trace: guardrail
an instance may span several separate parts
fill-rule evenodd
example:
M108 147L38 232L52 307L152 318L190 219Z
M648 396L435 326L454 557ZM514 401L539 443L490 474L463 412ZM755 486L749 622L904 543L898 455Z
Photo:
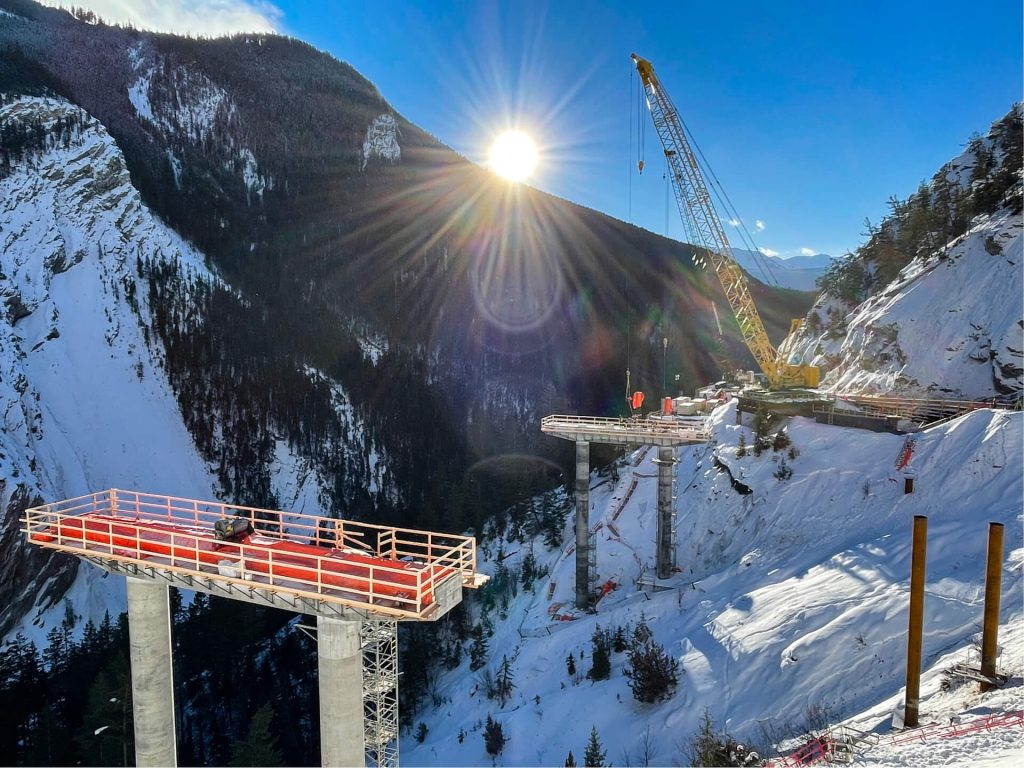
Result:
M1020 710L1005 712L998 712L958 723L952 723L948 725L931 725L910 729L891 735L891 743L896 745L914 741L923 741L930 738L939 738L944 739L961 737L976 732L993 730L999 728L1024 726L1024 711Z
M436 586L458 573L464 587L478 587L483 578L476 573L476 551L474 538L198 500L113 489L25 510L22 520L28 542L77 555L137 564L250 588L256 586L296 596L347 604L402 617L423 617L434 603ZM239 541L217 539L213 525L224 518L242 518L250 522L255 533Z
M681 424L670 417L660 418L649 416L625 418L566 415L549 415L541 419L541 431L620 432L650 433L670 435L681 439L702 442L708 440L709 434L706 429Z
M848 405L866 415L895 417L917 422L924 425L951 418L976 410L987 408L1010 410L1021 410L1021 403L1020 399L1004 401L1000 399L984 400L966 400L923 398L910 398L875 395L838 394L829 396L830 404L814 408L816 412L825 412L829 408L841 410Z

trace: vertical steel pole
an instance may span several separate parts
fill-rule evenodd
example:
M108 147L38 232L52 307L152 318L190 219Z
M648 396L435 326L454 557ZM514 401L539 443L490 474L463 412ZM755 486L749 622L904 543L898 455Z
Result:
M996 662L1000 604L1001 578L1002 569L1004 528L1003 524L992 522L989 526L989 530L985 590L981 667L981 674L993 678L996 673ZM989 690L994 686L984 681L981 685L982 692Z
M920 678L922 655L925 570L927 534L927 516L915 515L913 525L908 641L904 727L916 727L919 723L919 710Z
M589 443L584 441L576 441L576 478L575 482L576 504L576 607L581 610L589 607L591 592L589 573Z

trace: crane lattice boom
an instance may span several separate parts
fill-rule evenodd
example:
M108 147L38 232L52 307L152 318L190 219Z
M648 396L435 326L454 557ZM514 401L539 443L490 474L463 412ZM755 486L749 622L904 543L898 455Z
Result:
M773 388L790 385L817 387L819 370L813 366L787 364L772 345L751 296L745 275L733 257L731 247L675 107L658 79L650 62L633 54L632 58L640 76L655 129L661 141L672 179L672 185L681 219L693 244L705 249L735 316L743 339Z

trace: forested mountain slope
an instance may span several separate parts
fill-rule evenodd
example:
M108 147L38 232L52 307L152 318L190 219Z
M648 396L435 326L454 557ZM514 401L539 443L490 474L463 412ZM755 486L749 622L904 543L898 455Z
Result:
M526 187L511 187L463 159L405 120L354 69L298 41L268 34L197 40L93 24L25 0L0 0L0 92L19 115L0 126L0 176L18 187L16 212L37 203L25 181L40 164L58 166L83 147L78 122L106 135L103 155L122 166L115 178L84 161L81 178L117 186L116 199L137 199L153 222L175 236L206 272L184 280L169 249L147 253L133 218L106 218L100 194L77 195L80 180L53 177L48 191L76 211L72 224L54 221L43 241L122 242L118 274L147 302L143 339L195 448L168 441L167 454L196 453L217 494L228 500L457 530L474 526L559 471L548 462L568 463L568 449L540 437L538 417L550 411L618 412L628 364L636 385L654 395L678 373L685 389L718 376L720 365L749 367L751 362L715 278L693 269L685 247ZM5 476L5 536L12 540L17 513L32 499L71 495L117 479L99 472L84 482L43 482L59 473L22 440L17 448L37 469ZM775 339L808 306L807 294L769 290L755 283L755 295ZM13 228L4 230L3 274L13 262L36 264L68 280L88 261L70 261L66 273L39 263L38 241ZM22 337L44 312L28 301L24 280L6 287L10 333ZM137 484L174 493L206 484L139 470ZM63 100L77 123L55 125L33 99ZM76 354L109 356L102 333L76 343ZM77 461L90 461L87 439L70 438ZM110 296L90 292L97 311L113 312ZM61 301L53 309L69 318L74 309ZM78 433L69 422L48 432ZM721 338L710 305L724 322ZM670 339L664 366L661 339ZM31 571L20 559L14 572Z

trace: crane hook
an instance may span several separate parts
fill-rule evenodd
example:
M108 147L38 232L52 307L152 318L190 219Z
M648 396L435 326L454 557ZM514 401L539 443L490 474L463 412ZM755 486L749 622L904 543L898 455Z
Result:
M639 160L637 165L639 174L642 174L645 164L643 160Z

